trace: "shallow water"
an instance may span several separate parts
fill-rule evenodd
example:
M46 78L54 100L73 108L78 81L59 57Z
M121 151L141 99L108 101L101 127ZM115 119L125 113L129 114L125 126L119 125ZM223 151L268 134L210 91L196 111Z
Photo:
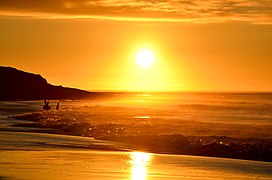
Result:
M18 117L18 119L24 119L32 121L40 120L38 126L49 127L57 127L64 130L70 129L70 132L77 135L90 136L118 135L141 135L178 134L200 136L210 136L208 135L239 137L251 137L272 138L272 94L224 93L142 93L108 93L95 100L85 101L67 101L61 102L61 111L43 111L26 116ZM18 102L18 106L4 109L6 113L13 109L12 113L17 112L16 108L23 109L26 107L33 111L30 107L38 109L37 102ZM8 102L4 102L5 107L9 106ZM3 108L3 102L0 109Z

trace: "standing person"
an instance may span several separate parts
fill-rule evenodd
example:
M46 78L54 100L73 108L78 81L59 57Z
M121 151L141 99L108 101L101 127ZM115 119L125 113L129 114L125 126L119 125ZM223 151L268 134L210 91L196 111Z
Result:
M59 101L56 106L56 110L59 110Z
M50 110L51 108L49 105L49 103L45 98L44 103L43 109L46 110Z

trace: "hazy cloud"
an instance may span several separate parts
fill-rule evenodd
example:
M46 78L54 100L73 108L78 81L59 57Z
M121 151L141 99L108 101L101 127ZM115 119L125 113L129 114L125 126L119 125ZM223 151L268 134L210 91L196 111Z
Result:
M254 23L267 23L272 24L272 0L45 0L0 0L0 15L5 16L27 16L36 17L59 18L91 18L135 20L151 20L174 21L214 22L225 21L242 21Z

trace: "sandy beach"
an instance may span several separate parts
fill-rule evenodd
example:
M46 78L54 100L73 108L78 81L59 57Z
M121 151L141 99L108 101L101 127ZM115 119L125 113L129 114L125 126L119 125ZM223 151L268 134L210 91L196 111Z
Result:
M17 132L2 131L0 138L1 145L0 156L0 179L18 179L22 180L51 179L63 179L67 180L78 179L130 179L134 180L177 179L272 179L272 163L268 162L261 162L220 158L179 155L169 155L130 151L127 145L114 142L96 140L92 138L41 133Z
M57 150L29 151L16 150L12 151L1 150L0 153L1 160L0 169L5 170L0 172L0 179L63 179L67 180L78 179L130 179L134 180L155 179L272 179L272 163L259 162L239 160L215 158L178 155L163 155L139 152L124 152L102 151L91 151L93 150L84 151L80 150L70 151Z

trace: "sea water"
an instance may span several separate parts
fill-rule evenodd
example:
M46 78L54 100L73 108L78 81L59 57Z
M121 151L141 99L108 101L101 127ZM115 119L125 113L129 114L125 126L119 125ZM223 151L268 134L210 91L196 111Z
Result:
M37 127L56 128L68 130L76 135L89 136L97 136L112 135L116 136L131 135L150 135L173 134L178 134L194 136L212 136L249 137L272 138L272 93L96 93L95 98L89 100L75 101L60 101L60 111L54 110L55 106L58 101L51 101L50 104L53 110L47 111L42 110L43 101L30 101L0 102L0 113L2 116L13 116L16 114L23 114L16 117L19 119L38 122ZM2 124L5 121L1 120Z

